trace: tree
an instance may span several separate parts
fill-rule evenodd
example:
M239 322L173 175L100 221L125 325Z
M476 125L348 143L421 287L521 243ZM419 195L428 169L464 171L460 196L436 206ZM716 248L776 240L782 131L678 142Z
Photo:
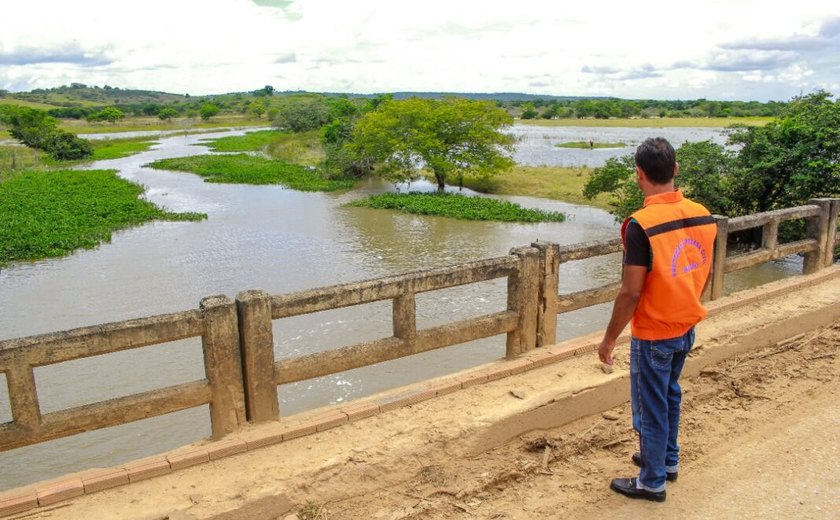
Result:
M175 108L171 107L164 107L159 110L157 114L160 119L164 121L171 121L171 119L177 117L179 114Z
M356 160L368 159L378 164L380 173L399 179L412 178L422 167L430 170L434 176L439 190L443 190L448 179L469 175L485 177L512 167L514 163L508 154L513 150L513 137L500 131L513 123L511 116L491 102L451 98L441 100L412 98L404 100L391 100L383 102L377 109L367 113L355 122L351 139L347 144Z
M80 159L92 156L93 152L92 147L88 141L80 138L71 133L57 128L57 120L45 112L24 107L14 107L13 110L5 110L0 113L3 122L10 127L10 135L29 147L45 151L57 160Z
M737 178L738 173L734 154L723 147L710 141L701 142L685 142L677 150L677 161L680 167L679 172L675 178L675 185L684 191L687 196L703 204L713 213L728 215L738 214L738 209L732 199L732 185ZM627 155L608 159L603 167L597 168L585 185L583 193L585 197L591 199L601 193L608 193L612 195L611 204L616 207L612 212L620 222L642 207L644 196L636 183L634 155Z
M216 115L220 112L220 107L212 103L204 103L201 107L199 112L202 120L208 121L212 117Z
M89 122L107 121L113 124L125 117L125 113L115 107L107 107L86 117Z
M57 130L57 125L58 121L43 111L23 107L19 107L8 116L8 123L10 127L10 135L27 146L38 149L44 149L44 144L49 136Z
M273 123L275 127L284 130L290 130L294 132L302 132L320 128L329 121L329 108L324 100L320 98L315 98L311 99L296 99L288 102L279 108L279 112Z
M45 149L54 159L61 160L75 160L87 158L93 156L93 148L88 140L80 138L73 134L62 130L58 130L49 136L45 143Z
M272 96L275 89L271 85L267 85L261 89L258 89L252 92L252 95L256 97L268 97Z
M596 168L584 187L583 194L587 199L592 199L601 193L610 193L612 197L610 202L615 208L612 212L619 221L623 220L642 206L644 197L635 180L635 161L632 155L609 158L602 167Z
M534 119L538 116L538 112L535 107L534 103L529 102L522 105L521 119Z
M267 108L267 103L264 99L260 99L252 102L248 107L248 111L259 119L266 112Z
M810 198L837 196L840 192L840 101L832 101L830 93L819 91L811 94L793 99L782 116L763 127L740 128L730 135L730 142L739 145L738 162L743 171L736 184L733 195L739 208L745 213L757 212L803 204Z

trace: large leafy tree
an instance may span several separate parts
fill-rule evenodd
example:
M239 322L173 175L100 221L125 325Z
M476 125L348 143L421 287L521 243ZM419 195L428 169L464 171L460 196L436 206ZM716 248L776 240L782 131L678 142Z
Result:
M425 168L433 174L439 190L443 190L447 182L454 178L461 179L466 175L477 176L488 176L510 168L514 164L509 155L513 149L513 137L501 131L512 124L511 116L491 102L467 100L458 98L430 99L411 98L403 100L387 100L357 120L353 128L351 139L347 142L351 155L359 159L367 158L377 164L379 172L394 179L409 179Z
M279 109L278 113L273 122L274 126L282 130L289 130L295 132L303 132L320 128L329 121L329 114L330 110L325 100L320 97L314 97L312 98L295 98L284 103Z
M730 137L731 142L741 146L737 160L742 170L733 195L739 208L743 213L758 212L801 204L813 197L827 197L840 195L840 101L832 100L829 93L820 91L805 96L794 98L789 104L783 116L763 127L742 128L734 132Z
M200 108L200 115L201 119L206 121L220 112L220 108L218 105L211 103L204 103Z
M783 115L763 127L739 127L730 130L729 145L736 145L732 151L712 142L685 143L676 151L681 173L674 180L690 197L703 203L714 213L736 216L804 204L811 198L840 196L840 101L832 100L829 93L822 91L796 98L789 103ZM596 169L585 188L584 195L590 198L604 192L613 194L617 218L624 218L641 205L642 198L633 178L634 160L630 156L608 161L604 167Z
M117 108L115 107L106 107L99 111L91 114L86 117L89 122L95 122L106 121L113 124L125 117L125 113Z
M731 215L738 213L738 209L732 199L732 185L736 178L735 158L732 152L717 144L710 141L701 142L685 142L677 150L677 160L680 166L679 172L675 179L675 185L682 189L690 198L702 203L714 213ZM635 180L635 162L632 154L627 156L608 159L604 166L596 169L584 187L584 196L591 199L601 193L609 193L613 196L611 202L615 207L614 213L618 220L622 220L643 206L644 197Z
M93 152L92 147L88 141L80 138L69 132L57 128L57 120L45 112L24 107L15 107L0 112L0 118L9 128L10 135L24 144L32 148L46 151L54 158L59 160L82 159L92 156Z

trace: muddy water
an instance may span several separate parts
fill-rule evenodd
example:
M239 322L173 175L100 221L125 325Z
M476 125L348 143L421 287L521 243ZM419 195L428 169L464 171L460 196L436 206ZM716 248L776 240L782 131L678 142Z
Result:
M4 339L194 308L202 297L221 293L233 298L239 290L257 288L277 294L508 254L509 249L538 239L567 244L615 237L618 229L611 215L600 210L540 199L509 197L524 206L567 212L569 219L565 223L517 224L470 222L343 207L344 202L372 193L393 190L393 185L370 180L351 192L339 194L303 193L277 187L210 184L193 175L152 170L142 165L157 159L206 153L199 140L238 132L213 134L167 137L150 151L128 158L94 163L91 168L116 168L121 176L147 187L146 198L170 210L207 212L209 219L200 223L168 222L154 223L116 233L111 243L61 259L19 265L0 271L0 339ZM0 453L0 490L93 466L108 466L178 447L209 435L209 421L206 407ZM189 340L35 369L43 413L202 378L202 357L198 340ZM364 395L457 370L503 356L505 340L502 336L327 377L279 387L282 415ZM389 301L275 321L275 351L278 358L313 352L391 335ZM417 296L418 327L423 328L504 309L506 296L504 279ZM619 259L613 255L561 267L561 293L582 289L617 280ZM604 328L608 304L561 316L558 331L561 340ZM794 262L769 264L753 278L772 280L798 268ZM4 375L0 374L0 423L11 420ZM748 287L750 276L735 282ZM432 189L421 183L412 189Z

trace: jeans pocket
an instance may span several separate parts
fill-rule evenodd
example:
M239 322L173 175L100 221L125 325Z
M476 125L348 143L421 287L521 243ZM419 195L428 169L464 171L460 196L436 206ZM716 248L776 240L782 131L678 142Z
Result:
M650 350L651 360L651 364L654 368L661 369L667 369L671 367L674 354L673 350L667 346L663 348L655 345L651 345Z

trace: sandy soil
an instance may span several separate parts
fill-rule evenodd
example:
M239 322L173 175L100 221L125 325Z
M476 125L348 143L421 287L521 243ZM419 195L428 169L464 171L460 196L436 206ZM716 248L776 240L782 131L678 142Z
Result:
M668 487L668 500L663 504L629 500L607 489L610 478L637 474L629 459L638 446L630 424L629 404L549 431L528 434L470 460L436 460L402 483L366 495L323 505L322 518L444 519L449 518L516 519L551 518L630 519L655 517L693 519L792 518L840 518L840 492L833 477L840 473L840 407L840 322L785 346L769 348L722 363L684 382L685 399L682 435L683 458L679 480Z
M90 495L21 516L28 518L175 520L261 518L282 519L296 512L299 519L415 519L652 518L840 518L840 493L832 478L840 473L840 318L840 275L818 285L773 299L767 298L709 318L699 329L693 358L712 359L738 342L748 348L743 354L689 373L683 382L685 394L681 442L683 451L679 481L668 486L668 500L663 504L629 500L608 490L609 479L636 473L628 458L637 448L627 404L556 427L542 427L533 412L547 409L555 417L557 403L571 405L592 388L616 387L626 396L627 349L618 350L616 373L603 375L594 353L468 389L305 437L126 486ZM815 329L808 324L809 317L834 315L832 326Z

